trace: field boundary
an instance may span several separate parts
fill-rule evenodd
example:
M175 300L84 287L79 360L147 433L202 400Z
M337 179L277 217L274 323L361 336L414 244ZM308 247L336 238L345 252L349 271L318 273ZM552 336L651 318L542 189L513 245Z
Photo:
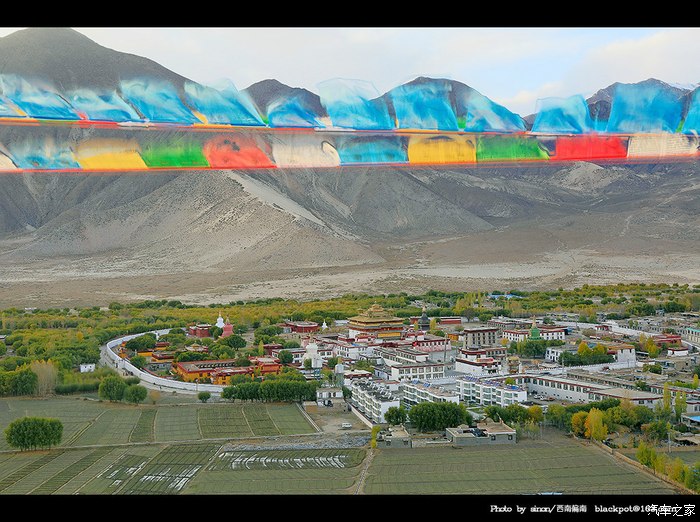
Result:
M319 427L312 419L310 416L304 409L299 402L295 403L301 413L304 417L312 426L316 431L317 433L321 433L322 431Z
M591 440L594 446L602 450L621 462L625 463L645 472L646 473L667 483L676 489L685 494L697 495L697 492L690 489L674 480L671 479L664 474L659 473L657 474L655 470L644 465L618 451L603 444L595 440Z

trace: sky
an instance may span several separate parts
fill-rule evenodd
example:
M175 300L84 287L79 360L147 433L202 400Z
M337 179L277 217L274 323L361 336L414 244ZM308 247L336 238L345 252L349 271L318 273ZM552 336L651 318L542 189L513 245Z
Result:
M336 77L372 82L379 94L419 76L438 77L461 81L511 110L524 116L536 112L538 99L579 94L587 96L615 82L630 83L652 78L686 86L700 84L700 28L674 28L633 27L619 28L513 27L509 28L319 27L242 27L157 27L73 27L78 31L105 47L146 57L196 82L210 85L227 78L240 90L270 77L293 87L301 87L317 93L319 83ZM0 37L12 33L19 28L0 28Z

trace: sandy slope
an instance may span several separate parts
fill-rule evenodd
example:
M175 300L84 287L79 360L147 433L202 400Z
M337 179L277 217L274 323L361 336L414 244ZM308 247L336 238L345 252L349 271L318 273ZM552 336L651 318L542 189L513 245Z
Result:
M354 291L370 292L551 287L626 281L700 282L700 185L697 164L631 168L575 164L565 168L501 169L298 169L248 172L212 171L199 173L92 177L18 176L0 178L0 197L14 196L15 207L5 206L6 224L15 230L0 237L0 306L47 306L53 304L105 304L113 300L172 298L190 302L217 302L273 296L308 297L336 295Z

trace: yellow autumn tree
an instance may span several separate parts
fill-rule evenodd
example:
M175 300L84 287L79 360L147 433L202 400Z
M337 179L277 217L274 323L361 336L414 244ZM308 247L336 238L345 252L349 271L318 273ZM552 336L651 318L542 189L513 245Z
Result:
M602 441L606 439L608 433L607 428L603 422L603 412L593 407L588 413L584 423L585 431L585 436L590 439L595 440Z
M571 421L572 431L575 435L579 436L583 436L585 433L585 424L588 412L584 411L580 411L572 415Z

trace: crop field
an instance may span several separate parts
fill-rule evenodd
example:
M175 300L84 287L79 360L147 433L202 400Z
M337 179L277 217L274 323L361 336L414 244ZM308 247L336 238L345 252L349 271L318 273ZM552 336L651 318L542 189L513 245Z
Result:
M123 488L119 490L119 494L175 494L180 492L197 473L201 469L206 465L220 446L216 444L193 444L195 445L173 446L167 447L143 465L139 465L136 472L126 480ZM108 470L104 473L109 476L115 472L122 472L122 467L114 470Z
M266 450L262 451L220 451L188 485L184 493L195 494L201 493L220 494L340 494L353 492L362 469L361 465L366 453L365 449L345 449Z
M31 416L58 418L63 423L64 429L61 447L79 447L135 443L192 441L215 438L230 438L313 433L313 428L294 404L239 403L210 404L192 403L159 406L149 405L131 405L61 397L50 399L0 399L0 434L16 417ZM0 451L13 449L7 445L4 436L0 436Z
M629 466L620 463L593 446L588 447L562 437L554 440L529 440L510 445L480 447L448 448L380 449L369 468L363 490L369 494L529 494L555 492L569 494L641 494L649 490L659 494L671 494L675 492L669 485Z

